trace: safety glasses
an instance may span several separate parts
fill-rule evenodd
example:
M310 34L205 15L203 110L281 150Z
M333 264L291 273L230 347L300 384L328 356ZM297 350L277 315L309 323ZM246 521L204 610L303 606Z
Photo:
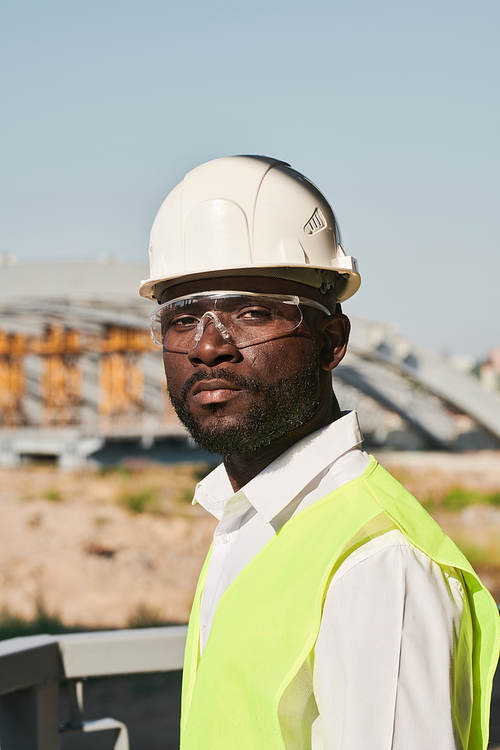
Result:
M165 303L152 310L150 314L152 340L166 350L173 352L186 353L197 346L207 326L213 324L223 339L240 349L284 336L289 334L299 327L303 319L300 305L306 305L320 310L327 315L331 314L327 308L318 302L294 295L262 294L251 292L227 291L210 291L183 296Z

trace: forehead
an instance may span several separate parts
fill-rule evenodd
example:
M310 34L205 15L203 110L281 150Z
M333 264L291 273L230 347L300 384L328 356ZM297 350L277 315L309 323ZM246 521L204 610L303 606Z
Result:
M317 299L318 291L312 287L293 281L268 277L242 276L193 280L175 285L165 290L162 295L161 303L186 295L193 294L198 292L222 290L255 292L265 294L292 294Z

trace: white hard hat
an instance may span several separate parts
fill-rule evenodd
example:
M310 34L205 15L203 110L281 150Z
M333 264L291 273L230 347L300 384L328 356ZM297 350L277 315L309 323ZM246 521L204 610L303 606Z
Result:
M152 227L149 251L150 259L150 278L142 282L140 289L141 296L159 300L164 289L180 282L203 278L220 278L226 276L271 276L295 280L319 288L324 284L334 283L337 298L340 303L352 296L359 289L360 281L356 259L345 255L341 245L340 232L330 205L315 185L284 162L260 156L233 156L208 162L190 172L169 194L159 210Z

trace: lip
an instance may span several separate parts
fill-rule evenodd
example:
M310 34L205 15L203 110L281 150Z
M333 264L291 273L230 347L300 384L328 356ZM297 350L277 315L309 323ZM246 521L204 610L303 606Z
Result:
M217 403L222 403L229 400L235 396L242 389L234 385L225 381L217 380L211 380L209 381L201 381L195 384L192 390L192 396L196 403L201 405Z

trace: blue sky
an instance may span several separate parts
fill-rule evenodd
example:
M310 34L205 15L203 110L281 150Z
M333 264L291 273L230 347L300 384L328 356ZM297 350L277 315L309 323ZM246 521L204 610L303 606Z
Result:
M150 223L167 192L193 167L212 158L237 153L257 153L281 158L313 180L331 200L342 230L346 252L358 258L363 278L362 288L344 309L375 319L395 321L403 333L442 352L481 356L500 343L500 253L499 226L500 146L499 52L500 5L497 0L454 0L315 2L190 2L111 0L61 1L5 0L0 11L1 109L0 251L14 253L19 261L95 259L105 253L120 254L125 262L146 260Z

